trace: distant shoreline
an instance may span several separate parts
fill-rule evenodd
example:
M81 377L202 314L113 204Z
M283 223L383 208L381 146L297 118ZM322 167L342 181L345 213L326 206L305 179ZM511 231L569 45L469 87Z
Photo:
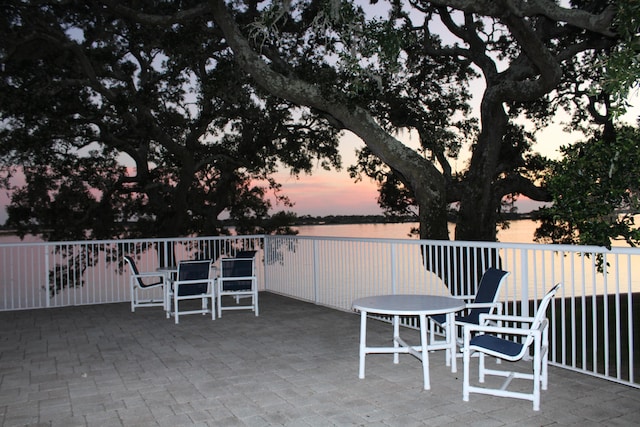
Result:
M417 217L389 217L382 215L348 215L320 216L316 217L309 215L304 215L299 217L291 226L320 225L358 224L406 223L411 223L418 222ZM506 213L502 214L502 218L507 221L526 220L536 220L537 216L535 212L527 213L513 213L515 214ZM455 222L455 218L450 217L448 222Z
M342 215L318 216L304 215L299 217L290 225L294 227L302 226L319 225L379 224L410 223L418 222L417 217L389 217L382 215ZM527 220L537 220L535 212L527 213L503 214L504 219L508 221ZM5 236L16 235L16 230L12 229L7 229L0 225L0 236ZM223 221L224 226L234 226L232 222ZM455 218L449 218L449 222L455 222Z

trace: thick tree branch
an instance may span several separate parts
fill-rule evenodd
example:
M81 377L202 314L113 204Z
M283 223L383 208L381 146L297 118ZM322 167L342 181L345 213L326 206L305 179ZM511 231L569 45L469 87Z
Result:
M434 0L430 3L447 7L451 7L484 16L502 17L506 14L512 14L521 17L545 16L550 19L559 22L564 22L573 26L609 37L613 37L617 35L611 28L616 11L614 6L609 6L602 12L598 14L593 14L583 10L566 8L561 6L554 1L548 0Z
M241 67L249 73L257 83L271 93L295 103L313 108L333 117L345 127L363 139L375 154L391 167L397 170L410 171L415 177L405 173L405 178L415 185L419 183L424 186L424 173L428 172L431 180L441 181L442 177L435 167L401 142L389 135L375 120L369 112L357 106L348 107L343 103L331 101L325 96L319 87L291 76L286 76L276 72L255 53L229 13L223 0L212 0L210 4L217 24L221 28ZM399 164L412 163L414 167Z

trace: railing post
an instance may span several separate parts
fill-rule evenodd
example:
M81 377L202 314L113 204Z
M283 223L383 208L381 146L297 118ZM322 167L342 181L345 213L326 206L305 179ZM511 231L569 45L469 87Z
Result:
M313 276L314 298L314 303L318 305L319 284L319 280L318 273L319 275L318 266L318 252L317 248L318 240L314 239L312 248L313 252Z
M268 262L267 257L271 255L270 247L268 248L270 244L268 235L262 235L262 242L264 255L263 258L263 269L264 291L268 290L268 277L267 270Z
M397 267L396 244L394 243L395 244L391 244L391 274L392 290L392 294L396 294L397 284Z
M51 299L50 297L51 293L50 286L50 281L48 275L49 270L50 272L49 265L49 246L45 244L44 248L45 254L44 252L45 264L45 276L44 274L46 286L44 287L46 288L45 303L46 307L49 308Z
M521 255L521 298L522 316L529 316L529 294L528 253L528 249L523 249L520 251Z

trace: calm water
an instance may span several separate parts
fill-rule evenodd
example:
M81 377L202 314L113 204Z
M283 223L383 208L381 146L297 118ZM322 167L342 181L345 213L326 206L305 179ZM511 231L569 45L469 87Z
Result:
M418 223L395 223L393 224L351 224L329 225L313 225L296 227L300 236L333 237L349 237L382 238L403 239L410 238L409 233L412 227L416 227ZM535 221L531 220L519 220L515 221L511 221L509 229L498 231L498 238L500 242L509 243L532 243L535 230L539 224ZM450 224L449 231L451 238L454 234L454 225Z
M351 224L329 225L314 225L295 227L301 236L334 237L347 237L380 238L403 239L410 238L409 233L412 227L416 227L418 223L394 223L392 224ZM498 238L500 242L511 243L532 243L534 232L537 226L537 222L530 220L519 220L510 222L510 228L506 230L500 230L498 234ZM0 243L12 243L21 242L17 236L9 234L0 235ZM33 236L26 236L24 242L39 242L40 240ZM450 236L454 236L454 227L451 223L449 227Z

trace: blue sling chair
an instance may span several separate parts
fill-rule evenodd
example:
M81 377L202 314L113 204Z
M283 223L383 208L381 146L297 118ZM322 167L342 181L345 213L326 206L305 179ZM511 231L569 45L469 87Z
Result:
M174 316L175 322L178 325L180 315L195 314L211 314L212 320L215 319L215 279L210 277L212 260L198 260L196 261L183 261L178 264L177 279L172 282L171 300L167 313L167 317ZM201 299L201 307L180 311L180 302L188 300L197 300Z
M221 258L220 273L217 279L218 287L217 293L218 317L222 317L222 311L227 310L239 310L248 309L254 311L255 315L258 316L258 299L257 278L255 270L255 257L256 251L239 251L234 258ZM235 305L224 305L223 297L232 297L235 301ZM250 304L239 304L241 298L250 298Z
M460 335L450 338L456 340L460 346L462 341L461 329L462 325L469 323L478 325L481 314L492 314L495 310L500 315L502 311L502 307L501 302L497 301L500 290L505 280L509 273L500 269L491 267L484 272L481 278L475 295L459 295L453 297L465 300L466 302L465 310L460 314L456 315L455 320L456 326L455 330L460 331ZM429 318L430 324L430 344L438 343L435 338L437 334L442 335L447 330L446 325L447 320L446 315L436 315ZM448 365L449 359L449 350L447 350L446 359ZM461 353L455 355L460 357Z
M166 303L164 296L165 294L164 289L165 283L163 274L158 272L139 272L136 264L134 260L131 256L124 256L124 260L129 265L130 273L131 312L135 312L135 307L145 307L160 306L165 307ZM163 292L154 292L155 288ZM158 293L163 296L157 297Z
M463 363L464 367L463 382L463 401L469 401L469 393L476 393L529 400L533 401L533 410L537 412L540 408L540 390L546 390L548 383L548 321L546 314L549 304L561 285L557 284L545 295L533 317L484 314L480 316L480 325L465 324L463 328ZM533 373L529 372L487 369L485 359L486 355L512 362L530 358L530 349L533 345ZM487 375L501 376L506 378L501 388L497 389L486 387L474 386L470 384L470 363L472 354L478 354L479 368L479 383L484 383ZM533 388L532 392L512 391L506 389L513 379L524 379L533 381ZM501 326L490 326L484 321L495 321L500 322Z

